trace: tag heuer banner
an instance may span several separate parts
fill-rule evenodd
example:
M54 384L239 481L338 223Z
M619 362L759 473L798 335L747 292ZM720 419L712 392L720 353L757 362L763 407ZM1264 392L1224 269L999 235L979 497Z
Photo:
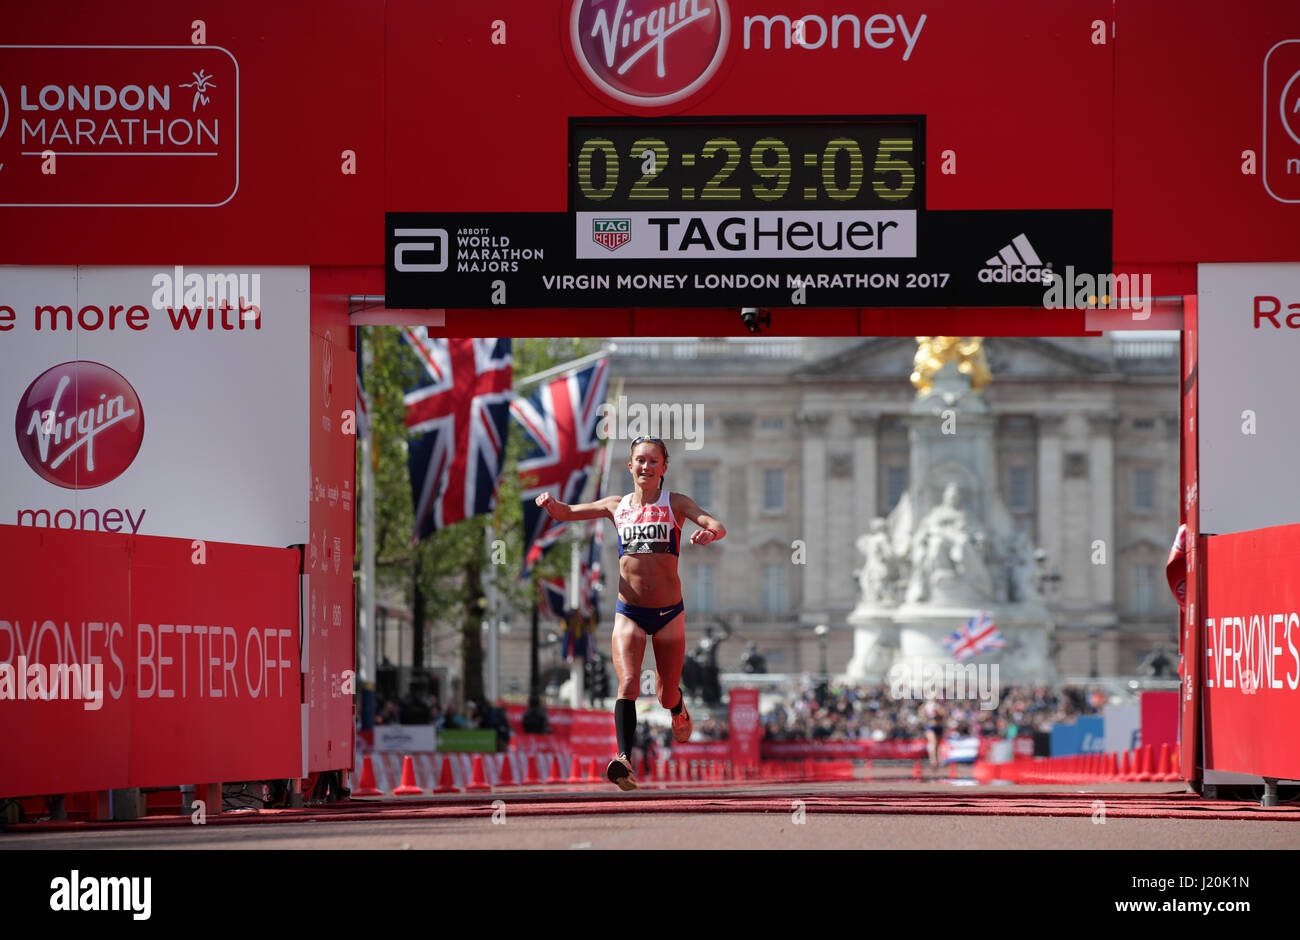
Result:
M1073 305L1072 275L1102 276L1112 271L1110 210L928 211L914 209L796 210L623 211L556 213L386 213L386 295L388 308L595 307L807 306L818 307L1048 306Z

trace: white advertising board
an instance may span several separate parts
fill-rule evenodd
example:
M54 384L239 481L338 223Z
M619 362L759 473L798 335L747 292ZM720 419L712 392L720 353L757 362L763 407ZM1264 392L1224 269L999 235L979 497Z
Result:
M308 541L309 463L309 273L306 267L227 270L195 267L0 267L0 408L10 429L0 443L0 523L130 533L283 547Z
M1300 398L1297 394L1297 370L1300 365L1300 264L1200 264L1198 274L1200 464L1199 473L1200 531L1204 534L1226 534L1273 526L1300 523L1300 486L1295 485L1300 459Z

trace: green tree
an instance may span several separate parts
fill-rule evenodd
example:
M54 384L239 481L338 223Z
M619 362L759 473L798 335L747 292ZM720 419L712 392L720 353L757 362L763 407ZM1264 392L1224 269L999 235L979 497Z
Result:
M482 626L486 608L485 583L491 580L503 611L529 612L538 578L564 576L568 570L568 540L551 550L526 581L519 580L522 563L522 512L517 464L524 443L521 429L511 421L504 469L495 513L458 522L417 543L412 543L413 510L407 462L407 436L402 395L420 381L421 367L410 347L401 341L397 327L369 327L364 340L372 355L365 377L374 429L376 580L382 587L399 588L417 618L414 626L419 638L427 623L459 633L464 701L484 700ZM598 350L600 341L574 338L524 338L513 342L514 375L520 379ZM493 551L493 539L502 541L504 551ZM569 539L582 535L576 526Z

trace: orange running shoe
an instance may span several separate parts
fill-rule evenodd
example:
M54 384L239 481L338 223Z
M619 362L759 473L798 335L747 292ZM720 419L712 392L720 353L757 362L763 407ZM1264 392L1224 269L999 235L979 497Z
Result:
M610 762L607 768L607 776L609 780L617 785L622 791L630 791L638 788L631 762L626 754L621 754Z
M692 720L686 707L683 694L681 702L682 707L680 714L672 716L672 731L675 742L686 743L690 739L693 729Z

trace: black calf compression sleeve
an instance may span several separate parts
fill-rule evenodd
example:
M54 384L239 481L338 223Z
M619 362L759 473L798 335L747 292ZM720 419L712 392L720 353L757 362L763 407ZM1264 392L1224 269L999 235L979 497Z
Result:
M679 701L677 705L670 709L671 714L675 716L680 715L684 705L684 696L679 687Z
M637 722L635 700L617 699L614 712L618 750L620 754L631 755L634 742Z

